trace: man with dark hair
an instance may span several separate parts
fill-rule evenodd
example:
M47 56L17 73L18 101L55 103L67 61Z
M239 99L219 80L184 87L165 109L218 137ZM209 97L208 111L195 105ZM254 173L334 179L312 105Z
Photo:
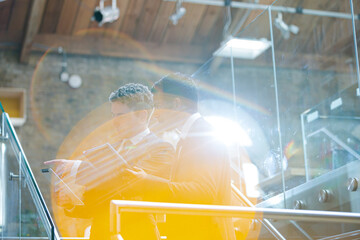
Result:
M111 111L113 115L112 123L117 131L117 141L107 146L119 153L127 163L125 167L119 160L109 156L104 156L104 151L92 155L93 157L86 156L87 161L59 160L53 160L46 163L66 164L72 161L71 171L76 173L76 182L86 187L83 197L84 206L76 207L72 208L68 206L66 211L69 216L76 217L90 217L93 219L92 224L90 238L95 240L110 239L110 201L114 199L144 200L137 189L136 185L141 186L142 184L136 182L140 180L133 177L126 169L133 169L142 170L150 173L155 176L168 179L170 174L170 167L173 163L174 151L171 145L163 141L150 132L148 124L153 108L153 95L145 85L131 83L123 86L110 94ZM121 235L125 240L160 239L153 214L133 213L123 213L121 216ZM92 148L86 152L94 152Z
M176 73L165 77L156 82L153 86L151 90L153 94L155 94L158 99L161 94L166 94L170 96L175 97L181 98L184 112L195 113L199 110L197 105L198 101L198 92L196 84L194 80L187 76L179 73ZM179 106L161 106L167 108L174 110L179 110ZM166 102L162 101L162 104L166 104Z
M180 139L177 145L177 159L173 167L169 182L169 180L162 179L155 177L143 170L133 171L133 174L144 179L149 188L155 189L159 191L158 195L164 197L159 201L168 201L177 203L208 204L226 205L230 204L231 191L230 174L230 165L226 147L212 137L212 128L201 116L198 112L198 108L197 104L198 96L197 89L194 80L181 74L176 73L165 77L155 83L152 89L156 107L160 109L168 109L171 117L176 122L168 122L168 113L158 120L164 124L170 124L175 126L180 132ZM231 219L223 218L198 216L174 215L167 215L166 222L166 235L168 240L181 239L207 240L212 239L217 240L221 239L228 240L235 239L233 225Z

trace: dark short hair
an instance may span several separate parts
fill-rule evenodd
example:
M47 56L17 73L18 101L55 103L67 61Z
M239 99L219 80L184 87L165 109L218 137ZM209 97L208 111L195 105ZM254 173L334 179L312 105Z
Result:
M174 73L169 75L168 75L157 81L153 86L151 90L152 93L156 94L157 92L161 92L175 96L177 96L182 97L191 101L195 104L197 105L198 99L198 92L196 83L194 79L186 75L179 73Z
M110 94L109 99L110 102L114 102L118 101L123 103L125 104L130 108L135 111L137 110L152 109L153 107L153 96L148 87L138 83L129 83L127 84L122 86L118 89Z

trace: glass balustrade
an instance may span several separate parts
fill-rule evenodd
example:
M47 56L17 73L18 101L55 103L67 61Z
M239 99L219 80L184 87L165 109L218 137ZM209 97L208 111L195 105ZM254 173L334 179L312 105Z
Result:
M55 240L59 238L47 207L42 196L25 155L7 114L1 111L1 137L0 141L1 151L1 217L1 235L2 239L50 239Z
M302 1L301 5L295 1L277 0L269 9L257 11L258 16L248 25L239 32L233 34L232 39L237 39L243 45L236 47L229 42L224 47L227 51L216 50L214 57L201 67L194 75L203 91L200 105L203 115L220 119L225 127L220 131L229 133L226 139L233 141L229 146L233 170L233 183L256 207L353 212L359 212L359 193L357 189L359 176L360 138L358 134L359 63L358 42L359 36L358 1L316 1ZM357 230L359 226L355 224L334 224L330 225L277 220L274 226L291 239L299 239L287 234L288 230L300 234L299 238L312 239L347 234ZM253 56L249 53L251 45L256 43L258 47ZM272 233L265 231L261 237Z

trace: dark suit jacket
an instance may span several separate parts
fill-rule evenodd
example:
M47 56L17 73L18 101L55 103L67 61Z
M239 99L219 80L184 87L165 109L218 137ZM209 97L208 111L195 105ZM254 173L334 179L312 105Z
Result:
M99 179L97 185L91 184L91 188L88 188L84 195L84 199L85 207L74 209L67 214L73 217L93 217L90 239L102 240L110 238L109 232L110 226L109 221L110 201L114 199L139 200L144 200L138 195L134 195L138 192L135 188L137 179L132 178L124 169L115 167L109 170L103 162L101 166L93 163L91 167L85 166L79 170L79 179L84 179L84 174L91 176L100 172L104 174L103 178ZM131 146L120 153L129 164L129 165L138 167L156 176L169 179L170 170L175 154L173 147L151 133L141 140L138 144ZM124 239L159 239L159 236L153 215L148 214L130 213L124 213L121 217L121 233Z
M177 160L173 167L170 181L160 179L155 177L149 176L147 182L148 192L151 188L153 193L158 190L158 196L163 196L157 201L168 201L178 203L205 204L229 205L231 194L230 163L228 158L226 146L218 141L211 135L212 128L202 117L194 122L186 138L181 140L177 146ZM231 219L214 217L193 216L167 215L166 224L166 234L168 240L179 239L192 239L201 240L218 239L230 240L235 239L234 230Z

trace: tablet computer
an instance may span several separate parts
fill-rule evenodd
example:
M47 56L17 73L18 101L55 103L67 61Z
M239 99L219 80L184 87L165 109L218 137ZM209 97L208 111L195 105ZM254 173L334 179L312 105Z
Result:
M49 168L45 169L42 169L43 174L44 173L48 173L48 179L52 184L55 192L60 191L70 199L74 205L84 205L83 201L74 193L71 189L56 173L53 169Z
M102 167L107 165L111 166L115 166L119 167L119 166L123 165L127 167L130 167L128 163L114 148L111 144L107 143L104 144L85 151L84 150L83 154L89 162L90 163L96 168L98 166L102 166Z

